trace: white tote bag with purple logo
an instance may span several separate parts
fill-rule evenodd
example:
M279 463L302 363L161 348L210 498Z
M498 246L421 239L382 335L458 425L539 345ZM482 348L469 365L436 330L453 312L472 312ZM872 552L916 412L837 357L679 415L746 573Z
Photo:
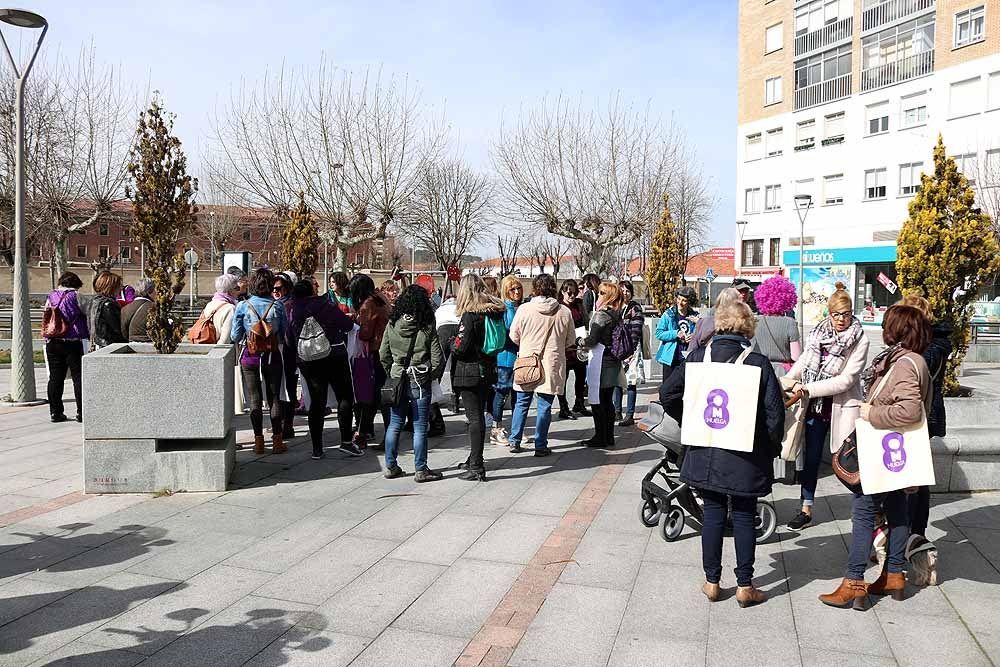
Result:
M685 445L697 447L712 447L736 451L753 452L761 368L743 363L751 351L747 349L732 363L711 361L711 342L705 348L704 361L700 363L689 362L685 364L685 387L683 399L684 404L681 435L681 442Z

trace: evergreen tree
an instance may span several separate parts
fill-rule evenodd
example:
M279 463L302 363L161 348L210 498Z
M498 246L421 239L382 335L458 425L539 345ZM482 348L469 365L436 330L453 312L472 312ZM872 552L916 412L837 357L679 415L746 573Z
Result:
M293 271L300 277L314 275L318 262L318 247L320 240L313 215L311 211L304 201L304 193L299 192L299 201L284 229L281 247L281 255L282 269Z
M661 216L654 229L651 241L648 267L645 273L645 279L650 297L658 312L662 313L673 304L674 296L683 278L684 269L681 244L675 224L673 223L669 207L669 195L665 194L663 198L663 210Z
M993 235L990 217L975 208L975 196L965 176L960 173L954 160L948 157L940 134L934 152L934 173L922 175L920 187L909 207L909 217L900 233L897 244L897 262L898 281L904 293L920 294L929 301L935 321L953 324L951 339L954 350L949 360L944 381L945 394L954 395L958 388L957 371L969 346L972 303L985 279L1000 269L997 243Z
M145 275L154 282L154 294L148 317L148 331L155 348L161 354L173 354L182 337L182 317L173 311L176 297L183 289L186 270L183 255L177 252L177 239L193 226L197 219L197 207L193 202L199 183L186 173L186 158L179 139L172 135L174 116L164 112L155 95L149 108L140 114L128 167L131 183L125 193L133 202L134 221L131 226L132 233L145 247Z

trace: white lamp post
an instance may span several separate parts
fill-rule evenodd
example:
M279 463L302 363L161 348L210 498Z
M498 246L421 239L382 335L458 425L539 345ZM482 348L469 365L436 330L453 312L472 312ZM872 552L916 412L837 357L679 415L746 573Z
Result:
M738 220L736 223L738 229L740 242L739 247L739 266L736 268L737 276L740 276L742 272L742 267L744 264L744 253L743 242L745 230L748 223L746 220Z
M11 398L15 405L37 405L28 296L29 288L24 216L25 200L24 127L25 115L24 90L28 77L48 28L47 20L37 14L21 9L0 9L0 21L18 27L41 30L32 55L24 69L20 71L1 31L0 38L16 78L16 144L15 167L16 175L15 192L15 235L11 356Z
M800 332L800 341L805 341L804 330L804 315L803 306L804 296L803 292L804 274L804 226L805 220L812 205L812 196L808 194L799 194L794 197L795 206L800 222L799 249L799 284L798 317Z

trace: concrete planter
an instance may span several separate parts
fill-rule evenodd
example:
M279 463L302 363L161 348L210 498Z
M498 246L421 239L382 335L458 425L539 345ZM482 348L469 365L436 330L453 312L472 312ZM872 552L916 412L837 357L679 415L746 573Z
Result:
M85 491L89 493L151 492L163 489L194 491L225 491L235 460L235 433L233 427L235 350L230 346L180 345L173 355L156 354L151 344L113 344L83 358L84 469Z
M937 483L934 491L955 492L986 491L1000 489L1000 442L995 435L1000 427L1000 413L997 409L999 397L987 391L976 389L972 397L945 398L945 409L947 417L947 435L943 438L932 438L932 445Z

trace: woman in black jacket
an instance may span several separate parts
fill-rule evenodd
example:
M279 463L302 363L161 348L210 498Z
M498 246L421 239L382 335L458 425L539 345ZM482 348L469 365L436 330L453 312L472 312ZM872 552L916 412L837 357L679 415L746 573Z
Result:
M490 387L497 382L496 357L483 352L486 333L487 318L491 318L503 328L504 302L488 294L484 281L478 275L466 274L459 284L455 313L461 318L453 349L455 364L451 383L465 408L469 423L470 454L465 463L458 466L466 471L459 479L470 481L485 481L486 477L483 455L485 435L485 406Z
M91 349L95 350L112 344L129 342L122 332L121 323L121 308L116 299L122 288L122 276L109 271L102 271L94 280L93 285L95 293L91 300L88 312L88 326L91 336Z
M781 389L768 358L752 352L743 363L761 368L753 452L739 452L715 448L691 447L687 451L682 464L681 479L698 490L704 502L704 520L702 532L702 552L706 581L702 591L714 603L720 595L722 544L729 501L732 506L732 520L736 552L737 602L743 607L763 602L767 597L752 584L756 539L755 521L757 499L770 494L773 481L773 460L779 451L783 434L785 411ZM752 312L745 303L736 303L716 310L716 333L711 342L711 360L715 362L731 362L751 345L755 324ZM681 423L686 369L689 363L703 361L705 348L693 351L666 381L661 391L664 411Z

